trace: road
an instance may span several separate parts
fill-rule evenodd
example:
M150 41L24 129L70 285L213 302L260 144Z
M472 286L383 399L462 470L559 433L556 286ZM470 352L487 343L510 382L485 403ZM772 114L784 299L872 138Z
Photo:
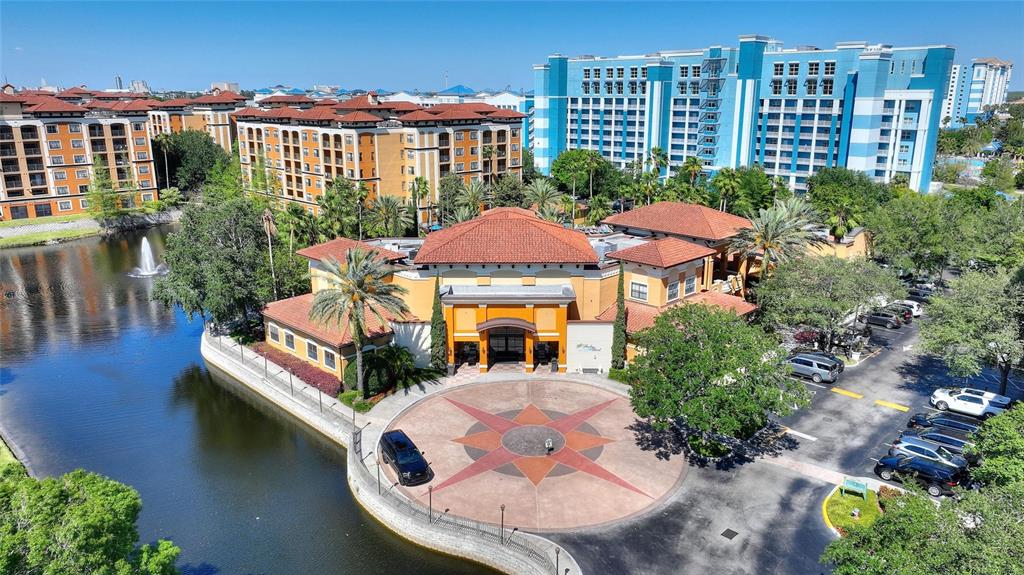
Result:
M834 484L835 476L873 476L874 461L900 433L913 413L930 410L927 399L937 387L963 384L963 380L950 377L937 359L919 354L918 321L898 330L874 329L873 341L881 347L878 354L845 371L836 385L806 384L813 393L811 405L781 420L792 432L766 453L757 454L744 461L691 469L677 493L663 506L643 516L605 528L551 535L571 551L586 573L805 574L828 573L828 568L818 563L818 557L834 536L823 524L820 505ZM998 379L990 372L969 382L971 386L998 390ZM1024 389L1014 383L1009 395L1023 397ZM665 449L667 457L682 457L670 443Z

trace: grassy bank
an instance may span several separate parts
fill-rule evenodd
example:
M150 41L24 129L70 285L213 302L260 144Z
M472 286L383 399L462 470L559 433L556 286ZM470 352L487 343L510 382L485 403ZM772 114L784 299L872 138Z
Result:
M19 463L11 451L2 438L0 438L0 467L1 467L9 463Z
M0 222L0 228L10 228L31 225L35 225L70 222L90 218L90 214L85 213L50 216L28 219L5 220Z
M81 228L43 232L39 232L0 239L0 248L9 248L42 245L52 241L62 242L96 235L101 231L99 227L93 228Z

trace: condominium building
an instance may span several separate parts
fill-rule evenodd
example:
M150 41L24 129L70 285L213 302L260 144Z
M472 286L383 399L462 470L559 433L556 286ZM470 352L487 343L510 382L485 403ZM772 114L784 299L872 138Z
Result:
M299 95L271 96L261 101L262 108L246 108L232 113L238 128L239 151L244 174L249 177L261 158L272 178L280 183L279 199L300 204L312 213L316 211L318 198L335 178L345 178L365 186L372 196L378 194L411 198L415 179L422 177L428 181L431 196L423 198L424 204L436 202L439 180L449 174L458 174L466 183L473 179L492 181L505 174L520 175L523 113L482 104L441 104L426 108L407 101L384 101L370 94L339 102L332 99L316 101Z
M95 98L86 89L74 89L49 95L26 91L19 93L6 85L0 95L0 169L2 173L0 192L0 220L18 219L84 212L88 207L87 193L97 157L103 156L115 188L125 189L121 204L129 206L158 198L150 140L147 130L147 104L143 101L121 99L121 95L114 97ZM92 105L74 104L88 100Z
M235 140L235 128L230 113L245 107L246 98L234 92L215 88L210 93L193 98L177 98L160 102L152 102L149 114L150 132L152 136L176 133L185 130L196 130L205 132L226 151L230 153Z
M973 59L971 66L959 65L953 66L942 110L942 121L944 126L958 128L974 122L975 118L993 107L1006 103L1008 85L1012 75L1013 63L993 58Z
M535 66L534 154L536 167L546 175L558 154L569 149L593 149L620 167L647 157L654 147L667 152L671 173L690 155L700 158L709 174L726 167L762 165L768 174L785 178L792 189L805 190L807 178L823 167L840 166L862 171L879 181L888 182L898 175L905 176L913 189L928 190L942 106L955 50L949 46L899 47L848 41L828 50L812 47L784 48L780 42L758 35L739 36L738 46L609 57L553 55L545 64Z

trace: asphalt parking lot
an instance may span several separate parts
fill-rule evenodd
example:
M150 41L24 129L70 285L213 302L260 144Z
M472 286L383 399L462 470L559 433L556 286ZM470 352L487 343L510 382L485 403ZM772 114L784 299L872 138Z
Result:
M605 528L584 530L553 536L570 550L586 573L816 574L829 572L817 559L832 537L821 518L821 504L839 476L872 476L875 459L884 454L914 413L929 411L928 398L937 387L960 385L998 390L998 379L990 372L966 382L948 375L940 361L919 353L918 320L898 330L875 328L872 338L881 350L859 365L847 368L835 385L806 383L813 395L811 405L779 422L791 431L766 453L718 467L692 467L680 489L661 507L645 515ZM666 457L683 457L673 445L659 444ZM1021 382L1011 382L1009 396L1024 397Z

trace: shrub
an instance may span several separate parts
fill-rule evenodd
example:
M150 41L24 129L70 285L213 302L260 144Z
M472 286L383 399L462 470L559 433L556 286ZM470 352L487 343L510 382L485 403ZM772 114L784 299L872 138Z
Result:
M354 389L353 390L345 391L339 394L338 399L345 405L353 408L360 413L367 413L376 403L372 401L359 399L359 391Z
M276 349L263 342L259 342L253 346L254 351L287 370L302 381L333 397L338 395L341 388L341 383L338 377L322 370L296 357Z
M421 369L416 367L414 357L406 348L393 345L376 348L372 353L365 353L363 357L364 371L364 383L368 397L384 394L398 387L405 388L423 381L437 377L440 372L434 369ZM356 374L355 363L351 362L345 372L344 382L346 389L356 389Z
M626 377L626 370L622 369L610 368L608 374L609 379L623 383L629 383Z
M799 344L806 345L812 344L818 341L820 335L816 332L811 330L803 330L805 331L800 331L794 334L794 341Z

